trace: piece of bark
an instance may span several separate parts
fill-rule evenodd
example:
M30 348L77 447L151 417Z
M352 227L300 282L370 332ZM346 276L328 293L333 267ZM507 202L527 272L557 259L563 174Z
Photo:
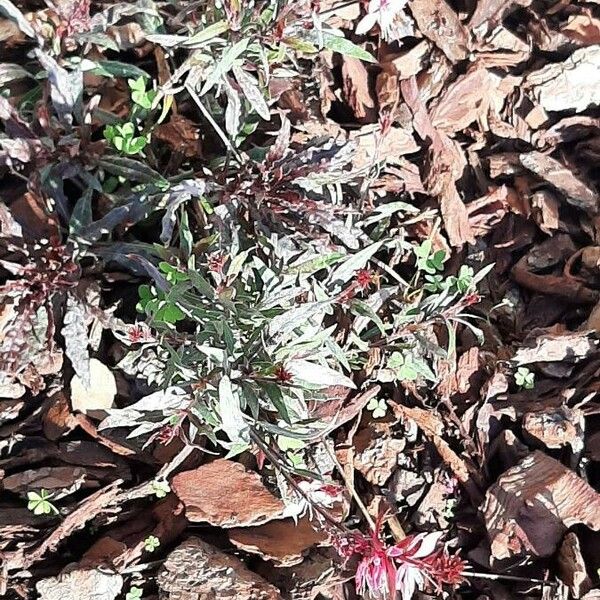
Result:
M356 118L361 122L373 122L377 120L375 108L375 102L371 94L369 83L369 74L362 61L344 55L342 65L343 91L345 100L352 109Z
M233 556L227 555L197 537L191 537L169 554L157 577L159 600L283 600L279 591L255 573L251 572L240 560Z
M123 585L123 578L120 574L107 572L99 569L92 569L86 570L76 569L60 574L59 576L42 579L36 585L40 600L81 600L85 598L97 600L114 600L121 592Z
M574 175L572 171L555 159L539 152L519 154L520 163L525 167L564 195L568 203L592 215L596 215L600 210L600 196L596 190Z
M559 213L559 203L555 194L548 190L540 190L532 194L531 199L531 206L534 219L543 232L550 235L558 229L560 224Z
M469 38L467 30L460 20L456 12L443 0L412 0L409 5L411 11L422 34L436 44L453 63L459 62L467 57L469 45Z
M485 126L489 110L499 114L506 97L519 82L519 78L502 78L483 68L477 68L459 77L446 88L436 101L431 114L432 124L439 130L450 135L465 129L474 122L484 123L484 131L490 128Z
M425 68L429 56L431 52L431 44L426 40L422 40L415 46L409 50L398 55L389 55L382 64L382 68L389 68L391 72L397 75L402 79L406 79L417 74Z
M536 450L513 468L506 471L486 493L486 499L482 509L491 546L491 556L497 560L512 559L532 554L541 557L550 556L555 552L566 529L581 523L594 530L600 530L600 495L587 483L559 462Z
M419 149L411 130L393 126L383 134L378 124L365 125L359 129L351 132L348 139L356 144L356 149L353 155L352 162L353 167L358 170L371 167L380 162L384 161L390 164L396 164L404 155L416 153Z
M482 37L477 39L476 52L477 50L477 64L488 69L496 67L512 67L528 60L531 55L531 50L529 45L511 31L502 25L499 25L489 31L482 32ZM475 30L476 37L478 32Z
M187 118L181 115L172 115L168 122L159 124L153 132L153 137L164 142L170 147L172 151L181 153L184 156L191 158L201 156L201 151L200 136L198 126Z
M429 194L437 198L451 246L460 247L467 242L474 243L474 237L469 222L468 213L456 187L456 181L462 176L466 163L460 147L444 133L437 130L433 125L423 101L419 96L419 90L417 86L416 79L413 77L400 83L403 97L413 114L413 123L416 131L423 140L430 140L425 171L424 184Z
M558 566L560 579L568 586L573 598L579 599L592 588L592 583L586 572L586 566L581 551L580 543L577 535L573 532L569 532L565 536L560 548L558 556Z
M563 63L553 63L529 74L526 79L526 84L533 98L547 111L556 111L573 110L577 112L581 112L592 106L600 104L600 44L575 50Z
M522 346L514 355L512 360L516 367L541 362L563 362L576 363L582 360L598 349L598 341L595 334L588 331L580 332L566 332L559 334L554 332L544 333L538 331L532 334L531 339L526 338Z
M570 445L575 453L581 452L583 448L584 418L582 411L578 409L564 406L558 408L526 413L523 417L522 429L533 438L548 448L559 448Z
M423 433L434 445L439 455L459 482L464 485L473 502L477 504L481 501L481 494L474 480L474 466L458 455L442 437L446 427L438 413L433 410L425 410L417 407L411 408L394 403L393 408L395 415L404 419L412 419Z
M291 566L302 562L304 553L313 546L326 541L327 537L324 533L317 531L311 524L309 518L303 517L296 524L293 519L285 519L264 524L257 527L235 528L228 530L229 539L235 546L247 552L258 554L267 560L271 560L279 566Z
M567 23L562 26L560 30L561 34L580 45L586 46L600 43L600 20L592 15L591 11L583 9L586 11L582 14L571 15Z
M354 438L355 452L354 464L356 468L367 480L375 485L383 486L393 473L399 462L399 457L406 445L405 439L394 438L389 427L379 426L371 426L361 430Z
M470 29L475 29L484 26L491 28L502 21L506 15L513 11L520 6L529 6L533 0L479 0L475 10L469 22Z
M4 569L6 573L12 570L25 569L43 559L48 552L55 551L60 543L97 516L110 505L114 503L120 492L121 479L116 481L88 497L79 504L76 509L66 516L59 526L46 536L36 549L24 548L5 553L3 560ZM2 584L5 583L0 575L0 594L2 594Z
M171 488L184 504L186 509L186 516L190 522L207 522L212 525L229 528L234 527L259 525L274 519L282 518L285 506L282 501L273 495L263 484L260 477L257 473L246 470L242 464L225 459L218 459L195 469L176 474L171 483Z

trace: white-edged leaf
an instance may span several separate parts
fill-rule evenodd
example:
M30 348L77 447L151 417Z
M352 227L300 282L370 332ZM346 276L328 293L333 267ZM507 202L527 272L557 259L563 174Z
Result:
M80 67L71 71L68 71L59 65L53 57L40 50L36 50L36 55L40 63L47 72L50 85L51 97L52 103L60 119L72 123L73 113L81 113L81 106L83 91L83 73Z
M379 249L382 245L383 242L379 241L372 244L360 251L350 256L334 270L329 279L331 282L338 283L345 283L350 280L357 270L364 268L368 261Z
M4 63L0 65L0 86L15 80L18 80L26 78L34 78L26 69L17 64L9 63Z
M65 340L65 351L74 369L86 388L90 388L90 358L88 348L88 332L87 315L84 306L70 295L67 300L67 307L64 318L63 325L61 332Z
M356 389L354 382L349 378L343 374L327 366L311 362L301 359L287 361L285 368L293 375L294 379L298 379L310 384L321 387L335 386L337 385L347 387L351 389Z
M17 7L9 0L0 0L0 14L4 14L9 19L15 22L23 33L32 38L36 39L36 34L33 28L29 22Z
M98 426L98 430L102 430L107 429L123 427L132 427L138 424L139 420L144 416L143 413L129 407L122 409L112 409L108 410L108 416L102 420Z
M249 42L249 38L243 38L226 50L218 63L214 67L207 78L200 92L201 96L207 92L229 71L230 71L235 61L246 49Z
M229 25L226 20L222 20L215 23L196 33L189 38L183 45L189 48L194 47L200 47L209 41L223 33L224 33L229 29Z
M377 63L377 59L365 50L344 37L324 31L322 32L323 46L333 51L346 56L373 63Z
M269 326L269 334L272 336L279 334L286 334L291 332L297 327L302 325L314 317L324 312L327 303L321 302L312 302L296 306L289 310L273 318Z
M270 110L266 101L256 82L253 78L237 65L233 65L233 72L237 81L241 88L244 95L250 104L262 119L269 121L270 119Z
M248 441L248 436L249 428L244 418L242 410L241 412L239 395L234 391L230 380L228 376L223 376L220 381L218 389L219 397L219 412L221 419L221 428L232 442L237 443L243 443Z
M225 112L225 129L231 138L235 139L239 133L241 120L241 114L242 108L239 94L235 91L229 82L227 77L223 77L223 85L227 98L227 104Z

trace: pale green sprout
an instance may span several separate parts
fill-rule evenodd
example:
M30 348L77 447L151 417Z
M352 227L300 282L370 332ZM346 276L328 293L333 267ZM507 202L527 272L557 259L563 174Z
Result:
M367 410L371 411L373 418L377 419L385 416L387 412L387 402L383 399L372 398L367 405Z
M157 498L164 498L171 490L169 483L166 480L158 479L152 481L151 486L154 493Z
M144 541L144 549L148 552L154 552L160 545L160 541L157 537L153 535L149 535Z
M55 514L59 514L58 509L49 501L53 496L53 494L44 489L40 489L39 493L34 491L27 492L28 503L27 507L34 515Z
M526 367L519 367L515 375L515 382L519 387L520 389L524 389L528 390L534 388L535 378L535 374Z

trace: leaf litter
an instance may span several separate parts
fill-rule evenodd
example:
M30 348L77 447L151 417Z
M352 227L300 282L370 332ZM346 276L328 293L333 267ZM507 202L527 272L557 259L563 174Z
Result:
M598 230L600 135L600 5L595 1L576 3L533 0L311 2L110 2L0 0L0 594L13 598L278 598L594 598L599 586L599 371L600 244Z

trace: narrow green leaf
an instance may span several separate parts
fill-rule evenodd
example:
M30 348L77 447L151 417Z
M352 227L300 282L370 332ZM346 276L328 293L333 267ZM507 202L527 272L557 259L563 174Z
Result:
M249 42L249 38L244 38L226 50L220 60L211 71L200 92L200 96L204 95L207 92L231 69L235 61L246 49Z
M365 50L344 37L338 36L325 31L322 32L323 38L323 43L324 47L341 54L347 56L372 63L377 63L377 59Z
M237 81L241 88L244 95L250 104L262 119L269 121L270 119L270 110L266 101L255 80L242 69L234 64L233 71Z

